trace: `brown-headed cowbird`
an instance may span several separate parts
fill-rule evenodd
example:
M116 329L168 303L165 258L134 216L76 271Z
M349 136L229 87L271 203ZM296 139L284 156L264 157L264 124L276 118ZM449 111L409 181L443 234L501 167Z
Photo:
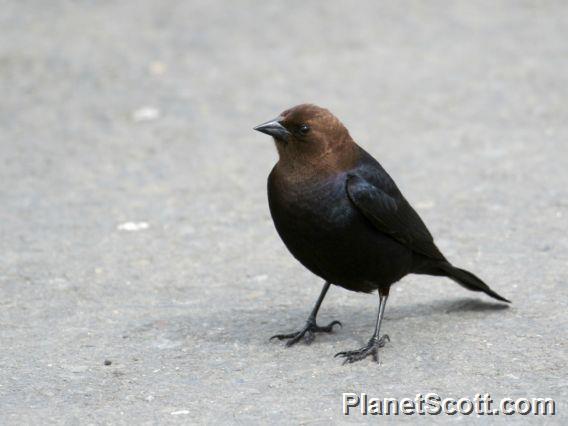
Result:
M352 291L366 292L379 291L379 307L375 330L367 345L359 349L337 353L349 364L371 355L378 362L378 350L389 339L388 335L380 335L381 324L389 291L391 285L410 273L448 277L469 290L483 292L500 301L509 302L472 273L454 266L441 253L424 223L402 194L391 177L373 157L356 144L343 124L327 110L311 104L302 104L285 111L277 118L254 128L275 138L279 159L268 178L268 196L270 211L277 231L292 255L311 271L325 280L325 284L305 326L298 332L273 336L279 339L288 339L287 345L291 346L303 338L310 344L316 332L331 332L337 320L321 328L316 322L316 316L331 283Z

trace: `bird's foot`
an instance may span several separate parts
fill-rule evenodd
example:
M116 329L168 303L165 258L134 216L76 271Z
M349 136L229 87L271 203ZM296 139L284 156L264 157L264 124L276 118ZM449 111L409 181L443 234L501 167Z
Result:
M389 336L385 334L378 339L374 338L376 337L371 338L367 345L357 350L351 351L345 351L337 353L334 357L345 357L343 364L352 363L362 360L368 356L372 355L374 361L379 363L378 349L384 347L386 341L390 341Z
M289 339L286 343L286 346L289 347L300 341L303 338L306 344L310 344L314 341L315 337L315 333L320 332L324 332L329 333L333 332L333 326L336 325L342 326L341 322L337 321L338 320L333 321L326 326L321 327L317 325L315 320L308 320L306 324L303 329L297 332L292 333L288 334L280 334L272 336L269 340L276 339L282 340Z

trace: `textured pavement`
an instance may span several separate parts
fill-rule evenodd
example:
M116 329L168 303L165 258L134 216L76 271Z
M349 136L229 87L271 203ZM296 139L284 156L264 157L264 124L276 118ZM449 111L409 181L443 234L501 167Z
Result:
M566 2L353 2L16 1L0 0L0 424L154 424L159 423L320 424L382 421L378 418L341 415L342 392L365 392L374 397L413 397L419 392L458 398L489 392L493 398L552 397L561 405L555 418L514 417L515 421L566 424L568 308L568 6ZM345 325L335 333L289 349L267 337L301 327L323 284L289 256L272 226L265 193L266 178L277 157L270 139L250 129L286 108L307 100L329 108L347 125L355 139L381 161L425 220L443 252L457 265L473 270L513 303L510 309L440 278L409 276L393 287L383 326L392 339L382 351L382 366L366 361L344 367L332 354L364 345L373 330L378 298L332 287L321 310L320 323L338 319ZM473 415L428 417L438 423L479 420ZM413 422L417 416L389 420Z

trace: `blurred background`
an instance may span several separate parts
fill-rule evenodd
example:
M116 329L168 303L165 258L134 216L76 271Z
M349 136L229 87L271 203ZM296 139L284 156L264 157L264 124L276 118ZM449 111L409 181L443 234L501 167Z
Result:
M489 392L495 397L554 397L565 402L567 264L568 6L564 1L303 2L219 1L0 1L0 405L1 424L44 421L76 423L148 421L341 423L341 392L365 392L378 397L414 397L419 390L456 398ZM383 324L392 341L384 350L381 368L367 361L343 368L331 355L366 342L375 318L376 298L332 289L321 310L321 322L339 318L345 326L335 334L317 337L316 343L287 350L267 337L300 327L319 292L321 281L303 269L286 251L273 228L266 201L266 178L277 158L272 142L251 128L302 101L330 108L347 126L355 140L382 162L429 226L442 250L452 261L481 275L495 290L514 301L511 309L499 310L482 295L470 293L441 278L409 277L396 286Z

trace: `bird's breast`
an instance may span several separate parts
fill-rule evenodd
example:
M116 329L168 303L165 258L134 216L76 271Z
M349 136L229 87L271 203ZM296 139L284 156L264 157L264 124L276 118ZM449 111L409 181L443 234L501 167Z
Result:
M307 232L311 230L318 232L327 229L339 227L347 223L353 209L346 192L346 175L342 174L325 179L314 181L293 183L276 181L269 185L269 201L272 215L277 227L282 226L286 228L290 227Z

